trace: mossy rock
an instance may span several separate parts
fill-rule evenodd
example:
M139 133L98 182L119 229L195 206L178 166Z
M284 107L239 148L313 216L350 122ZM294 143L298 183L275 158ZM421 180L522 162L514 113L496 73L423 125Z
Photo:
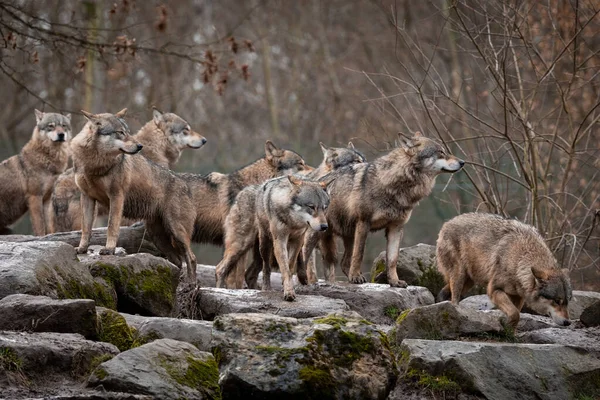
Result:
M100 278L110 284L115 289L118 299L117 306L119 311L134 314L168 317L174 313L176 306L176 291L179 280L179 269L164 259L147 254L135 254L123 257L117 256L104 257L100 260L91 260L87 262L90 272L96 279Z
M117 312L109 309L99 311L98 316L98 324L99 340L103 342L110 343L116 346L121 351L126 351L133 347L135 339L135 330L128 325L124 317Z

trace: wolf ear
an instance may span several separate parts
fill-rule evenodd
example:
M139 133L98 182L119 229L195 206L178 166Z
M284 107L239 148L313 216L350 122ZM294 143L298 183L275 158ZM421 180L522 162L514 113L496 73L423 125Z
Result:
M92 120L96 118L96 115L83 110L80 110L81 112L87 120L91 122Z
M163 119L163 113L153 106L153 119L154 123L158 126Z
M125 116L127 112L127 108L125 108L121 110L115 114L116 117L121 118L125 117Z
M301 186L303 183L302 179L299 178L293 175L287 175L289 182L296 186Z
M281 157L283 154L282 150L278 148L269 140L268 139L265 143L265 153L268 160L270 160L275 157Z
M44 113L36 109L35 109L36 123L38 123L42 120Z
M538 287L543 286L548 279L548 275L544 271L536 270L532 266L531 271L535 279L537 288Z
M334 176L329 175L325 175L325 176L319 179L318 182L323 189L326 189L334 180L335 182L336 177Z
M405 136L401 133L398 133L398 140L399 146L407 150L413 147L414 147L414 145L413 141L409 138Z
M65 114L64 113L64 117L70 122L71 122L71 114L69 113Z
M325 155L328 149L322 142L319 142L319 144L324 155Z
M347 148L354 150L355 150L355 147L351 141L349 142L348 143Z

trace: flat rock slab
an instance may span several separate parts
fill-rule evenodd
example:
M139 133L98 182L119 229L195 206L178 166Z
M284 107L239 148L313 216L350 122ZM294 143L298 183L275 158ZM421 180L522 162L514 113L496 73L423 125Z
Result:
M93 299L100 305L113 308L116 304L114 291L108 285L93 279L86 267L78 262L75 250L72 246L61 242L39 241L22 243L4 242L0 241L0 299L12 294L20 294L41 295L56 299L88 298Z
M282 293L273 291L264 291L244 289L240 290L234 290L214 288L199 288L197 295L197 307L204 320L211 320L218 316L231 313L265 313L297 318L307 318L325 315L334 312L339 312L349 310L348 305L342 300L328 298L323 296L307 295L297 295L295 302L284 301Z
M386 284L377 284L369 283L357 285L349 283L340 283L332 284L319 282L311 285L296 287L296 293L306 295L319 295L329 298L342 300L354 311L358 312L366 319L374 323L390 325L395 323L395 319L404 310L434 304L434 297L425 287L411 286L404 288L393 288Z
M394 359L386 335L382 334L377 328L353 312L345 312L312 319L299 319L266 314L229 314L218 317L214 322L214 333L213 346L220 359L220 382L225 398L230 399L384 399L395 383L397 372Z
M417 339L431 339L435 340L454 339L463 336L475 336L489 334L501 335L504 330L499 319L499 315L491 312L474 310L466 307L456 306L447 301L413 309L405 312L398 317L396 328L396 342L400 345L406 338Z
M182 319L162 317L146 317L121 313L129 325L137 330L137 335L143 338L147 341L151 339L166 338L186 342L195 346L202 351L211 351L210 344L212 334L213 322L187 319Z
M94 370L87 382L87 387L95 387L100 385L109 391L148 395L158 399L221 399L221 394L218 382L219 372L214 358L211 353L202 352L189 343L168 339L159 339L152 342L121 353L112 359L101 364Z
M97 338L97 324L95 302L89 299L57 300L44 296L36 296L21 294L16 294L5 297L0 300L0 330L6 330L21 331L25 330L39 332L78 333L89 339Z
M124 312L149 316L172 316L176 306L176 291L179 281L179 268L162 258L149 254L141 253L123 256L104 256L90 255L80 256L82 264L89 268L91 275L112 285L117 295L117 310Z
M596 327L594 328L572 329L550 328L543 329L529 332L525 332L517 334L518 342L526 343L549 344L558 344L584 350L600 359L600 328Z
M418 339L405 339L402 345L402 350L406 372L404 379L412 380L417 384L432 376L444 376L458 386L465 392L482 396L490 400L521 399L547 399L596 398L600 393L598 378L600 374L600 360L581 350L553 344L508 344L449 341L434 341Z
M42 332L38 333L33 333L6 331L0 331L0 347L3 351L4 360L10 359L13 366L17 365L27 379L31 379L36 375L47 375L51 373L64 374L70 377L85 377L90 373L95 359L102 357L113 356L119 353L118 349L111 344L86 340L83 336L77 334L55 333Z
M568 306L569 316L571 320L579 319L583 311L588 307L597 302L600 302L600 292L584 291L575 290L573 293L573 297ZM459 304L472 308L480 310L490 310L496 307L491 301L487 295L476 295L474 296L470 296L462 300ZM523 312L535 315L537 313L525 306L522 311Z

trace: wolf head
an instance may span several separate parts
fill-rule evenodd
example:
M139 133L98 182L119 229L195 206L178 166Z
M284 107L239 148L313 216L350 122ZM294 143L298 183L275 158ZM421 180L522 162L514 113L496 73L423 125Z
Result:
M153 110L153 120L157 127L165 134L168 139L177 149L182 150L187 147L195 149L199 149L201 147L207 142L206 138L197 132L193 131L188 123L184 119L173 113L163 113L155 108Z
M355 149L354 145L350 141L347 148L339 148L327 147L321 141L320 144L324 157L324 161L330 171L349 165L366 162L366 157Z
M559 270L554 268L548 269L539 269L532 268L531 270L535 280L535 294L532 301L527 304L538 313L550 316L557 325L562 326L570 325L568 310L568 304L572 297L572 290L567 269Z
M84 129L88 129L87 133L91 136L98 150L106 155L123 153L130 154L137 154L143 147L131 134L129 127L123 119L128 109L124 109L113 115L109 113L93 114L82 110L83 114L88 121Z
M327 230L328 226L325 213L330 201L329 196L326 190L328 185L332 181L318 181L304 180L293 175L288 175L289 182L291 183L293 188L292 199L292 214L294 219L305 222L315 231L323 231Z
M70 141L71 136L71 115L69 114L64 115L56 113L45 113L35 109L37 135L42 139L47 138L53 142L61 143Z
M459 171L464 165L464 161L452 155L447 153L443 146L436 142L423 136L419 131L411 138L407 138L403 136L399 135L400 142L400 146L405 149L406 153L413 157L423 171L437 174L445 172L452 173Z
M265 152L267 161L278 171L280 175L287 175L305 170L306 166L304 161L300 155L292 151L278 148L268 139L265 144Z

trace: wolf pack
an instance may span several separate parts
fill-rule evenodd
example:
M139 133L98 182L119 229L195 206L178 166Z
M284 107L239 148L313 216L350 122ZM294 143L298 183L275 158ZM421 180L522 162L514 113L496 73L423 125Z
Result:
M82 231L77 253L87 254L93 226L98 215L108 217L107 240L99 255L114 254L121 226L143 221L147 236L164 256L182 270L182 280L195 286L197 261L191 243L209 243L224 247L223 258L216 268L217 288L258 288L262 270L262 290L271 290L271 268L276 267L281 271L284 300L295 301L293 273L302 286L318 280L315 264L316 249L322 256L325 281L335 283L338 260L337 240L344 244L340 268L353 285L367 282L361 271L366 240L370 232L385 230L387 283L392 287L402 288L408 285L398 277L396 265L405 225L418 202L431 193L438 174L459 172L466 162L449 153L448 147L417 132L411 136L399 135L393 149L370 162L351 142L345 147L328 147L322 143L323 160L316 168L308 166L299 154L266 141L264 155L254 162L231 173L177 173L171 170L185 148L201 149L208 141L180 116L153 108L152 117L136 134L132 134L126 120L126 108L116 113L93 114L82 110L86 121L80 132L72 138L71 116L35 110L36 123L31 138L21 151L0 164L0 234L9 234L11 225L29 211L34 234L38 236L65 231ZM515 328L524 305L552 318L558 325L569 325L568 305L572 292L567 269L561 269L540 233L533 227L518 221L487 213L466 213L446 221L439 234L436 250L438 270L444 275L446 285L438 295L438 301L449 300L456 305L472 286L484 287L493 303L506 315L508 325Z

